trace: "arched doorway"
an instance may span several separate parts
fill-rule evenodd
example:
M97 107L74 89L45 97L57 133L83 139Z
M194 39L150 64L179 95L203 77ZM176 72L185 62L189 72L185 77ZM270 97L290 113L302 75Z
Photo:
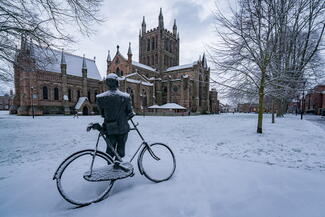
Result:
M86 106L84 106L82 111L83 115L88 115L89 114L88 107Z

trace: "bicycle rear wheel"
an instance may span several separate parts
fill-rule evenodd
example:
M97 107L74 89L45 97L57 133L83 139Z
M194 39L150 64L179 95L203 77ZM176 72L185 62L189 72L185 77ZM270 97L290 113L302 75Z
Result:
M139 155L138 164L140 172L145 175L145 177L154 182L160 182L165 181L171 178L175 171L176 167L176 160L174 155L171 149L167 145L160 143L153 143L155 144L150 144L150 148L154 155L160 159L155 159L150 152L146 146Z
M75 205L82 206L88 205L102 200L106 197L114 184L114 180L95 182L90 182L84 179L83 174L90 169L90 167L94 151L95 150L84 150L79 152L75 153L70 156L64 161L60 165L54 177L56 180L58 190L62 197L67 201ZM95 169L100 168L112 163L113 161L110 157L103 152L97 151L93 167Z

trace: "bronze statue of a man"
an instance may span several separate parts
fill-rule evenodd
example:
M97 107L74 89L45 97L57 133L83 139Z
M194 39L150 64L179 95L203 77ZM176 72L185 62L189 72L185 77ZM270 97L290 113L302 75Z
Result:
M134 116L134 114L131 105L131 99L129 94L123 92L118 89L118 76L113 73L109 73L106 79L106 83L109 90L96 96L97 98L97 103L101 115L104 119L104 123L103 125L106 134L113 148L117 147L117 152L121 158L125 156L125 146L130 128L128 122L128 120ZM106 151L109 155L114 156L111 150L108 147Z

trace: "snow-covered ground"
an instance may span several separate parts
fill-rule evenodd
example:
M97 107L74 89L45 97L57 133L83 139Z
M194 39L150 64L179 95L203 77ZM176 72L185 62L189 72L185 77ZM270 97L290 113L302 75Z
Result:
M276 124L270 124L270 116L265 116L263 135L255 134L256 114L231 114L179 117L145 117L137 116L134 120L140 123L139 128L150 142L158 141L166 143L173 149L177 160L177 167L174 177L169 181L157 184L151 182L137 172L134 177L116 182L108 199L86 207L76 209L61 198L52 179L53 174L61 161L70 154L81 149L93 148L97 136L95 132L85 132L88 122L101 122L100 116L81 117L74 119L70 116L45 116L37 118L12 116L0 111L0 216L74 216L82 217L117 216L184 217L194 216L201 217L229 216L236 217L246 216L251 217L325 217L325 130L318 121L300 120L298 116L289 116L277 120ZM140 141L135 133L131 131L127 145L127 159L135 151Z

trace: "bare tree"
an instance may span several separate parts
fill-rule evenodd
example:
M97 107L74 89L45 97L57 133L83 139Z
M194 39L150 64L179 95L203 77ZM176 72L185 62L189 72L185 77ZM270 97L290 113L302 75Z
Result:
M272 76L267 83L271 93L276 99L278 112L276 116L283 116L288 100L292 100L297 96L299 91L306 87L304 84L312 82L313 78L320 78L324 72L321 67L322 63L320 58L319 51L322 47L321 43L324 32L324 20L325 6L324 1L316 0L284 1L276 1L272 9L275 15L275 23L276 27L275 36L278 42L277 49L269 69Z
M218 69L224 74L224 78L223 82L227 82L232 86L238 86L242 89L247 91L247 87L254 87L258 98L259 104L257 132L262 134L262 126L264 106L265 84L267 77L267 70L275 50L273 34L275 28L272 13L268 8L270 8L271 0L261 1L255 0L251 1L247 0L241 0L239 3L239 11L232 10L232 17L228 18L222 14L219 10L216 12L217 30L218 35L222 40L222 44L212 47L213 60Z
M73 37L70 30L72 26L77 26L80 32L85 35L89 35L92 31L91 26L95 23L103 21L97 17L102 0L17 0L0 0L0 79L4 81L12 80L12 76L11 71L6 68L6 65L15 63L15 54L18 48L17 47L22 36L26 35L41 47L58 47L73 42Z
M242 93L253 92L257 95L259 104L258 115L257 133L262 133L262 129L265 95L267 95L280 100L279 108L281 103L297 93L296 92L302 86L303 82L310 77L307 70L319 50L324 31L324 1L318 0L239 0L238 5L238 10L231 9L232 13L231 17L226 17L221 11L217 10L215 14L217 26L216 30L221 42L212 46L210 53L217 69L219 78L232 89L240 90Z

